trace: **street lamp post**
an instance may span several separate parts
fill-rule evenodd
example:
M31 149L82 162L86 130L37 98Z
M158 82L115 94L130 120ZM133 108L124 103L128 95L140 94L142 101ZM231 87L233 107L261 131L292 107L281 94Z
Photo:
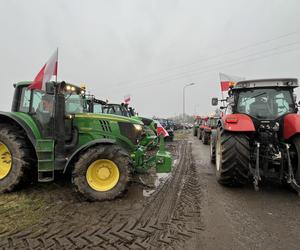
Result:
M183 124L185 121L185 90L187 87L195 85L195 83L188 83L190 84L186 84L183 88Z

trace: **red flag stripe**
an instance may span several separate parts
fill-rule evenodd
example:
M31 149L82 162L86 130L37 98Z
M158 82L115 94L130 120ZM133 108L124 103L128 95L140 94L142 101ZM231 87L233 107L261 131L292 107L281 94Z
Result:
M33 82L28 88L31 89L42 89L42 85L44 72L45 71L46 63L39 72L35 78Z
M228 91L229 88L231 83L230 81L221 81L221 91Z

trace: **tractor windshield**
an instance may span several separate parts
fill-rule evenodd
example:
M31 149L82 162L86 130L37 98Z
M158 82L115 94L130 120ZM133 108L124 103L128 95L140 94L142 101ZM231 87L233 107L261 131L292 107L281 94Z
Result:
M281 88L258 88L256 89L252 89L240 91L238 94L237 107L237 112L241 113L245 113L259 119L274 119L285 114L294 111L294 106L293 99L290 90L285 89Z

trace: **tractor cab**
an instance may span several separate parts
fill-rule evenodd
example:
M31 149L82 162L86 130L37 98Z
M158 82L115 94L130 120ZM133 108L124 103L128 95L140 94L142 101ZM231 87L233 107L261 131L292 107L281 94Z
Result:
M248 115L255 119L262 121L263 120L276 120L281 117L289 113L297 113L297 107L293 93L294 88L298 87L297 80L293 79L281 79L276 81L271 79L262 81L257 80L255 81L243 81L238 83L233 87L229 93L229 95L233 97L233 103L231 104L233 108L233 113L243 113Z
M100 114L104 112L102 112L103 106L104 106L108 103L104 101L96 98L94 95L89 94L85 96L86 107L86 111L90 113Z
M130 117L131 115L128 110L125 104L124 103L120 104L116 104L108 103L102 107L102 112L105 114L113 114L123 116Z
M228 93L226 113L220 120L217 131L213 137L213 146L211 151L212 161L216 163L218 181L222 184L229 185L246 183L249 177L252 177L255 188L258 189L259 182L264 179L275 180L281 183L286 182L292 186L296 191L300 192L300 115L297 114L298 110L298 106L295 99L294 90L298 85L298 80L291 78L289 79L268 79L240 81L230 88ZM218 102L217 98L213 98L212 103L214 106Z

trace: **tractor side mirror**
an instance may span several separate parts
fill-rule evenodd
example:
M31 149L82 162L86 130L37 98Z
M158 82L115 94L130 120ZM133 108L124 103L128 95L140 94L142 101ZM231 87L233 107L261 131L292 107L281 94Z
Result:
M218 98L212 98L212 102L211 100L212 106L217 106L218 104Z

